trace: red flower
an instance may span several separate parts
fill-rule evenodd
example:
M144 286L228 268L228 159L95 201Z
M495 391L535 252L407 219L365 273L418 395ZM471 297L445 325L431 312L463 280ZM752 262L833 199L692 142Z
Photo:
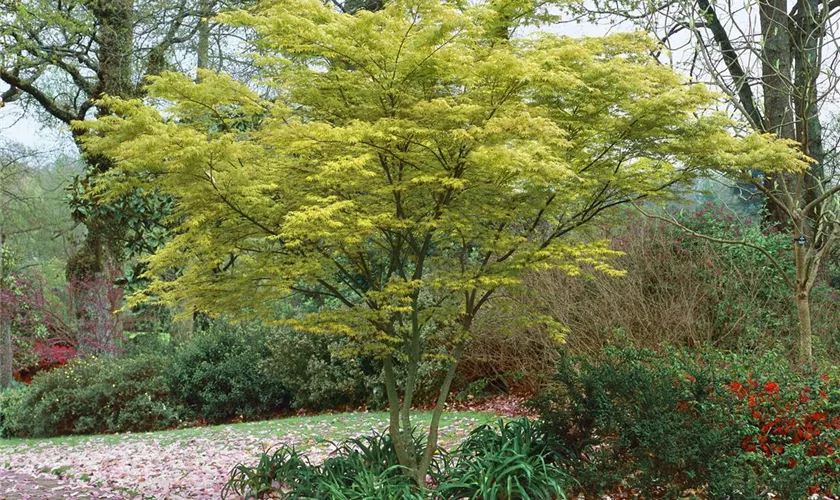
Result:
M769 394L773 394L779 391L779 385L775 382L769 382L764 386L764 390Z
M736 381L734 381L729 385L729 389L734 393L740 397L744 397L746 394L746 392L743 386L743 385Z
M752 452L756 451L756 446L752 441L752 437L750 436L746 436L746 437L742 439L741 445L742 449L746 451L747 452Z

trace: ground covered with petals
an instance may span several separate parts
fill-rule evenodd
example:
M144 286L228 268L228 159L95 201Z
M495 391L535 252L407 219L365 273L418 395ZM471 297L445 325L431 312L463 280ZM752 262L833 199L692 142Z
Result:
M387 419L386 413L354 413L291 418L269 421L151 433L67 438L44 440L0 440L0 500L81 498L86 499L141 498L145 499L218 498L232 467L239 463L252 461L262 451L284 443L306 451L313 461L319 461L329 455L334 447L328 442L385 430ZM496 418L493 414L471 412L445 413L441 430L441 444L447 448L458 442L474 427ZM428 422L428 413L419 415L423 421Z

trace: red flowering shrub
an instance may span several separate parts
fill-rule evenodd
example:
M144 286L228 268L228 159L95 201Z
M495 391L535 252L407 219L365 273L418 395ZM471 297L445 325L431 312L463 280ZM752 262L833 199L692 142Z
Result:
M671 352L664 356L647 351L609 348L597 360L565 360L559 365L552 389L541 394L534 403L546 428L567 455L567 467L585 494L606 493L617 497L626 493L644 498L682 498L703 491L702 498L751 499L768 498L768 492L785 499L803 499L816 494L823 498L840 498L840 370L822 376L798 371L782 356L771 353L757 358L712 352L700 357L697 352Z
M76 350L70 346L59 344L47 344L40 342L35 342L34 347L34 351L39 359L39 365L43 367L51 367L64 365L70 360L77 356Z
M760 382L750 376L740 381L732 381L726 388L736 399L734 418L738 420L743 433L740 445L748 460L760 471L765 471L775 484L774 490L788 491L797 486L801 495L816 494L830 498L840 498L840 457L836 452L840 447L840 400L829 376L804 376L790 378L780 383L775 380Z
M35 374L61 366L79 355L102 354L113 354L122 352L123 336L121 318L112 313L120 306L123 294L122 289L101 279L93 279L85 281L73 280L63 288L51 287L42 279L36 277L30 280L16 279L11 287L5 289L0 299L3 305L0 312L13 326L15 377L18 381L29 383Z
M48 341L34 341L32 344L32 351L36 359L37 364L20 368L15 371L15 379L26 384L30 384L34 375L41 371L49 370L58 367L63 366L69 361L77 357L77 350L72 346L60 341Z

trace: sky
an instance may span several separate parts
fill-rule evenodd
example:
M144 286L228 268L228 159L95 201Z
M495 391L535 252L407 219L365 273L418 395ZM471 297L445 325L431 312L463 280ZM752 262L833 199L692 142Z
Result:
M77 151L70 137L70 131L63 127L47 126L40 123L31 112L26 112L18 103L10 103L0 109L0 138L21 144L25 146L42 152L48 156L53 157L63 154L76 155Z

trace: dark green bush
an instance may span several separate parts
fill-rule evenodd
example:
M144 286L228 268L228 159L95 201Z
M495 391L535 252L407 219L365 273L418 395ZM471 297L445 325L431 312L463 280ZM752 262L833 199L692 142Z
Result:
M167 379L175 397L187 408L191 417L213 422L225 421L235 417L253 419L286 409L289 405L290 395L284 380L270 375L263 367L271 353L265 329L255 325L230 325L220 321L215 323L206 331L196 333L190 342L178 346L172 358L172 365L167 374Z
M372 358L344 356L342 352L350 346L347 338L298 332L285 329L276 329L270 333L267 341L271 354L264 364L268 376L283 383L291 396L292 407L319 410L346 407L357 407L367 404L377 405L377 389L380 385L380 367Z
M164 375L168 366L166 359L154 356L140 356L131 358L90 358L71 361L65 367L38 374L30 386L11 395L12 404L3 410L7 423L4 427L5 431L17 437L41 437L74 434L86 434L158 430L172 427L181 423L179 408L172 396Z
M6 389L0 391L0 437L6 438L16 436L20 434L19 428L20 426L19 421L22 416L22 412L19 409L28 389L27 385L21 383L13 382L12 386Z
M715 376L708 368L677 355L660 356L648 351L608 348L597 358L590 361L563 356L552 386L533 401L547 430L557 442L557 452L564 454L571 473L587 493L605 492L620 488L636 489L646 497L678 497L686 489L707 488L717 492L752 491L750 474L737 459L741 433L732 424L728 399L719 400L714 396Z
M717 352L693 353L673 351L661 356L649 351L609 348L592 360L563 357L552 386L533 401L549 434L558 442L555 446L569 472L581 483L581 490L589 493L636 490L644 497L680 498L686 490L703 491L711 498L744 499L765 498L768 491L780 498L804 498L813 493L831 494L840 491L840 469L835 449L840 447L840 373L835 367L826 372L796 369L784 356L770 352L757 358Z

